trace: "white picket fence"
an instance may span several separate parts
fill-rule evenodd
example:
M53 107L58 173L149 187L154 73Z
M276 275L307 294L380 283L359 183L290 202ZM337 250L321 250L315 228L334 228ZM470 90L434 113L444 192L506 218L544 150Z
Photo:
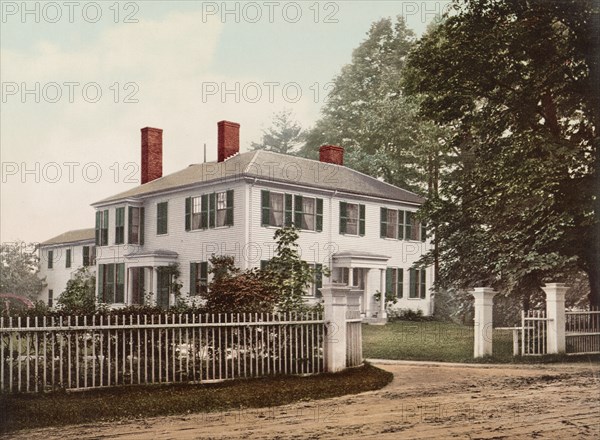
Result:
M600 353L600 310L595 309L588 311L566 311L565 316L566 331L565 335L566 339L566 352L569 354L595 354Z
M189 382L205 383L230 379L282 374L303 375L323 372L325 324L322 316L316 313L300 314L237 314L213 315L179 315L175 314L101 317L21 318L0 318L0 392L34 392L61 389L82 389L134 384ZM355 354L361 336L359 328L349 348L354 363L358 358Z

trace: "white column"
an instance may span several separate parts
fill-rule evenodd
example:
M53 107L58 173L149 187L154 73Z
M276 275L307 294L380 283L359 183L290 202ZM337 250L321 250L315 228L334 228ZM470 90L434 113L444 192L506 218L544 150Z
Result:
M346 321L346 313L348 309L348 298L350 294L350 288L340 283L334 283L330 284L324 284L321 290L324 302L324 316L327 332L324 343L325 371L330 372L340 371L346 368L346 352L347 348Z
M348 277L348 286L352 287L354 285L353 276L353 269L354 268L350 267L348 269L349 274Z
M151 267L152 275L152 287L151 285L152 299L153 305L157 305L157 298L158 278L158 268L156 267Z
M364 269L365 271L364 288L362 300L363 305L362 308L362 313L363 311L365 317L368 317L369 294L369 274L371 270L372 269Z
M474 357L476 358L488 355L492 355L493 310L493 298L497 292L493 289L488 287L477 287L472 293L475 299L474 335Z
M132 303L133 282L133 278L131 272L132 268L128 267L126 268L127 284L127 290L125 293L125 300L126 304L131 305Z
M564 353L566 351L565 322L565 294L569 287L565 284L561 283L549 283L542 287L546 295L546 317L550 319L547 323L547 353L550 354Z
M387 313L385 308L386 298L385 272L385 270L384 269L380 269L380 288L381 296L380 309L379 318L387 318Z

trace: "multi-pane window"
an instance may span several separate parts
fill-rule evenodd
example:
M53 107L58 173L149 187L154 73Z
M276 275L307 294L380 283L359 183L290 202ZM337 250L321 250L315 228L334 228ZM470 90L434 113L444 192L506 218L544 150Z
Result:
M128 226L128 244L135 244L144 245L144 207L129 207Z
M419 222L414 212L409 211L381 208L380 235L383 238L391 238L405 240L417 240L426 241L426 233L424 225Z
M399 268L386 268L386 293L391 294L399 298L403 298L403 269Z
M322 287L322 281L323 269L322 264L315 263L317 264L310 264L310 266L314 271L314 279L309 288L307 296L321 297L322 294L320 290Z
M297 194L294 198L294 223L296 227L306 230L322 231L323 217L323 200L318 198L304 197Z
M167 234L168 230L168 202L162 202L157 204L157 234Z
M53 289L49 289L48 292L48 307L53 307L53 299L54 301Z
M54 253L52 250L48 250L47 255L47 265L48 269L52 269L53 267L53 261Z
M95 265L95 247L91 246L83 246L83 266L86 267Z
M199 295L205 294L207 292L208 280L208 262L191 262L190 265L190 295L194 296Z
M409 298L418 298L425 299L427 291L426 288L426 269L410 269L409 272L410 279Z
M233 197L233 190L229 190L224 192L206 194L199 196L185 198L185 227L186 231L226 226L233 226L233 212L234 208Z
M118 263L116 264L102 264L98 266L98 298L99 302L110 304L115 303L124 303L124 288L125 270L124 263Z
M341 268L341 283L345 284L352 287L356 287L362 289L364 288L364 272L359 268ZM352 280L349 279L352 274Z
M286 194L273 192L266 190L261 190L261 222L262 226L274 226L276 227L291 226L293 221L293 198L291 194Z
M340 234L355 235L365 235L365 205L342 202L340 202Z
M71 266L71 249L67 249L66 251L65 266L66 268L70 268Z
M125 239L125 207L120 207L115 209L115 244L123 244Z
M95 238L97 246L103 246L108 245L108 232L109 214L109 210L102 210L96 212L96 217Z

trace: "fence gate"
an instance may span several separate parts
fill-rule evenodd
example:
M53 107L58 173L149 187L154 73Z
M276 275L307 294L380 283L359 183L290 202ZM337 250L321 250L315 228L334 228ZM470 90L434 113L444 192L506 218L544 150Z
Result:
M521 323L519 343L520 354L524 356L531 355L543 355L547 353L547 340L548 322L550 319L546 317L546 312L541 310L529 310L526 312L521 310Z
M362 319L360 310L351 310L346 312L346 326L347 330L346 347L346 367L352 367L361 365L363 360L362 351Z
M600 309L593 310L587 311L567 311L565 314L565 326L566 350L567 354L595 354L600 353Z

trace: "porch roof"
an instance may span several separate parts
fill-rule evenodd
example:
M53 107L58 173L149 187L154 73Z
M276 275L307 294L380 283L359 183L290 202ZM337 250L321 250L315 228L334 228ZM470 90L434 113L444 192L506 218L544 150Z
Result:
M357 251L349 250L347 251L338 252L332 255L333 265L335 267L364 268L372 268L383 269L386 267L387 261L392 257L385 255L362 251Z
M175 262L178 258L178 253L174 251L163 249L158 249L154 250L133 252L125 255L125 260L130 267L159 266L164 266Z

